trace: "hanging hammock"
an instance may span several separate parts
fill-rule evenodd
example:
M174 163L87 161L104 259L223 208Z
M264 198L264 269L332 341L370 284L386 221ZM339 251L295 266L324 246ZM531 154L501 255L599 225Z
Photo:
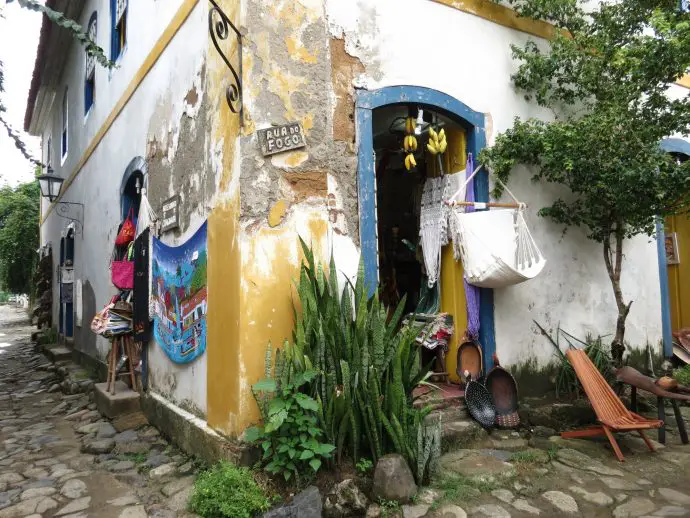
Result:
M475 286L487 288L499 288L517 284L536 277L544 268L546 260L538 248L526 224L524 217L525 204L518 201L512 193L497 179L516 203L512 209L490 210L466 212L456 206L453 214L456 224L456 234L453 240L456 259L461 258L467 282ZM470 203L477 208L508 206L500 203L453 202L459 191L446 202L452 205L466 205ZM475 176L482 166L480 164L466 181L466 185Z

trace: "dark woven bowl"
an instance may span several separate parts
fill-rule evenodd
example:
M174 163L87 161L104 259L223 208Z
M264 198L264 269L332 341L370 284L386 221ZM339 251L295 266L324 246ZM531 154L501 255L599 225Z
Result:
M508 371L497 365L488 374L486 380L486 387L492 397L496 409L498 426L505 428L513 428L519 425L518 404L518 396L517 385L514 378Z
M468 379L465 391L465 400L467 408L471 416L485 428L489 428L493 427L496 421L496 412L491 395L485 386L478 382Z

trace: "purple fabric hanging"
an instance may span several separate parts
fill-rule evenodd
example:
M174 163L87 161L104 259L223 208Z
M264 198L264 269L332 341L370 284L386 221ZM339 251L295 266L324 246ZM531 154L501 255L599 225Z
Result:
M463 278L466 299L467 315L467 320L468 324L467 333L471 339L478 339L480 326L480 295L479 288L470 284ZM466 190L466 201L471 202L475 201L473 180L468 183ZM473 155L469 153L467 158L466 167L466 179L474 172ZM473 205L469 205L465 207L466 212L472 212L476 210Z

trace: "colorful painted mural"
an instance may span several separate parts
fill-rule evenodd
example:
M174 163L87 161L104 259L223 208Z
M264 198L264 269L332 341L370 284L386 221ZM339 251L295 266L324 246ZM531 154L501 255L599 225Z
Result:
M207 226L205 222L194 235L185 243L177 247L169 247L156 238L152 238L152 282L151 297L154 308L154 339L174 363L189 363L204 353L206 346L207 280Z

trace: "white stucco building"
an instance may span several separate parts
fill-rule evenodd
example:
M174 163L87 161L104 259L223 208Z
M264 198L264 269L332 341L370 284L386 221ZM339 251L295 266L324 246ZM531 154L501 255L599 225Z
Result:
M71 235L55 204L42 203L41 244L52 244L57 268L61 239L74 262L75 276L82 286L83 326L73 326L73 305L54 303L54 321L81 353L102 362L110 344L92 334L87 324L114 292L108 270L116 229L136 198L136 188L145 186L154 211L173 195L180 195L180 228L159 236L169 246L183 243L208 220L208 249L207 352L190 364L173 364L153 340L147 345L148 390L226 434L236 435L258 417L249 386L261 377L266 343L280 344L292 334L291 286L301 260L297 235L308 237L324 257L333 249L340 271L352 277L362 255L369 280L384 279L391 254L395 254L397 292L419 294L420 262L406 256L392 234L416 243L414 192L434 167L420 154L418 171L405 174L396 122L422 107L430 122L446 125L449 136L448 168L463 170L468 151L476 154L520 118L551 116L517 92L509 79L516 68L509 46L550 37L554 27L521 17L490 0L296 0L288 3L269 0L219 1L219 7L242 33L241 47L231 27L225 41L209 30L209 11L215 3L202 0L129 0L123 12L107 0L47 1L86 26L95 22L96 41L118 65L116 69L90 68L83 49L62 32L44 22L25 128L43 139L43 161L65 180L61 200L83 204L69 210L84 225ZM487 360L496 351L503 365L551 362L553 350L532 321L554 330L558 325L579 336L613 333L617 308L599 247L576 228L564 235L562 227L536 216L537 209L550 203L558 193L516 174L510 190L529 206L527 222L548 263L539 277L520 285L482 292L482 340ZM627 323L626 338L633 347L660 346L664 332L662 306L668 308L663 258L656 240L638 236L627 245L622 285L626 298L634 301ZM466 321L461 272L445 251L441 277L442 309L454 313L459 336ZM301 124L307 146L277 154L262 154L257 131L293 122ZM234 84L241 96L242 112L229 108L225 91ZM476 182L479 197L487 195L485 173ZM449 372L454 373L457 336L449 354ZM680 81L672 95L687 96L687 81ZM238 85L224 58L238 74ZM429 54L429 40L439 52Z

